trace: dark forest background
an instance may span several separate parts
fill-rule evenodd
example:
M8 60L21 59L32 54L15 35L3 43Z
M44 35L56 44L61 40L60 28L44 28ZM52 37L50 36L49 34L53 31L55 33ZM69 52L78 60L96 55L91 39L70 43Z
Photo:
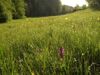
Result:
M26 17L35 17L46 16L57 15L64 14L72 12L83 9L88 8L86 7L88 6L84 5L81 7L77 5L76 7L72 7L67 5L62 5L60 0L0 0L0 22L6 22L12 19L20 19ZM93 8L100 9L100 0L87 0L89 4L89 6Z

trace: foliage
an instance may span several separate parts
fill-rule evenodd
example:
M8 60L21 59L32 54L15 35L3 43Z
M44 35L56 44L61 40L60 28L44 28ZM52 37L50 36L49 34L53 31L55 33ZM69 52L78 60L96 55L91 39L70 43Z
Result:
M70 13L74 11L74 8L70 6L66 5L63 5L62 8L62 14Z
M10 5L10 0L4 1L5 0L0 0L0 23L3 22L7 22L7 21L12 19L12 17ZM6 5L6 6L5 7L5 5Z
M25 4L24 0L0 0L0 22L6 22L12 19L12 18L16 19L19 18L23 18L25 15Z
M90 7L94 9L99 9L100 11L100 0L87 0L87 2L88 2Z
M76 11L83 9L80 7L82 6L77 5L74 7L75 12Z
M15 19L24 18L25 16L25 4L24 0L12 0L12 4L13 8L12 13L13 11L13 18Z
M82 9L86 9L87 7L88 6L84 5L83 4Z
M35 16L45 16L52 15L56 15L61 13L61 6L62 8L60 0L41 0L43 1L39 0L35 0L31 1L33 0L28 0L26 1L27 5L26 14L28 16L32 16L30 17Z

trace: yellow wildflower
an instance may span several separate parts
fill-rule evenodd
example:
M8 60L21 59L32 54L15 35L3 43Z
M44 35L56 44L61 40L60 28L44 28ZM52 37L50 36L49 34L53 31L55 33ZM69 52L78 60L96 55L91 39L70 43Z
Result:
M31 74L31 75L35 75L33 71Z
M65 18L65 20L68 20L68 18Z
M100 21L100 18L98 16L97 20Z

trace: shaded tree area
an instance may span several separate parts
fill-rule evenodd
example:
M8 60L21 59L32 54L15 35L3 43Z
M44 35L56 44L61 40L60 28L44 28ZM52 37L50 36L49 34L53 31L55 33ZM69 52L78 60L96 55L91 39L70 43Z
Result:
M9 0L0 0L0 23L5 22L6 22L12 19L12 14L11 9L12 11L11 5L11 1Z
M66 5L63 5L62 8L62 14L70 13L74 11L74 7Z
M24 0L0 0L0 23L5 22L6 22L12 19L16 19L23 18L25 15L25 4Z
M93 9L100 10L100 0L87 0L87 1L89 5L89 7L91 7Z
M26 17L24 16L31 17L46 16L53 15L57 15L61 14L62 9L62 5L60 1L61 0L0 0L0 22L6 22L12 19L18 19Z
M86 9L89 8L85 5L81 6L77 5L74 7L74 11L77 11Z
M52 15L56 15L61 13L61 5L62 7L60 0L28 0L26 1L27 5L26 10L27 8L26 13L26 15L30 17L39 16L45 16Z
M13 6L12 12L13 18L16 19L24 18L25 16L25 4L24 0L12 0L12 8Z

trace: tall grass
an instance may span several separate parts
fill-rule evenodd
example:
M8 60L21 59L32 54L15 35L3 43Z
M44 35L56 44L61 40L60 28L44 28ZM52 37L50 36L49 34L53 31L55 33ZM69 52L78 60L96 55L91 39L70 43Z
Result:
M0 24L0 74L5 75L52 75L100 75L100 19L99 21L100 16L100 12L98 11L93 12L90 10L84 10L86 11L81 11L73 13L73 14L58 16L53 17L33 18L25 18L27 19L13 21L5 24ZM59 52L59 48L62 48L60 47L64 48L64 57L62 58L60 57Z

